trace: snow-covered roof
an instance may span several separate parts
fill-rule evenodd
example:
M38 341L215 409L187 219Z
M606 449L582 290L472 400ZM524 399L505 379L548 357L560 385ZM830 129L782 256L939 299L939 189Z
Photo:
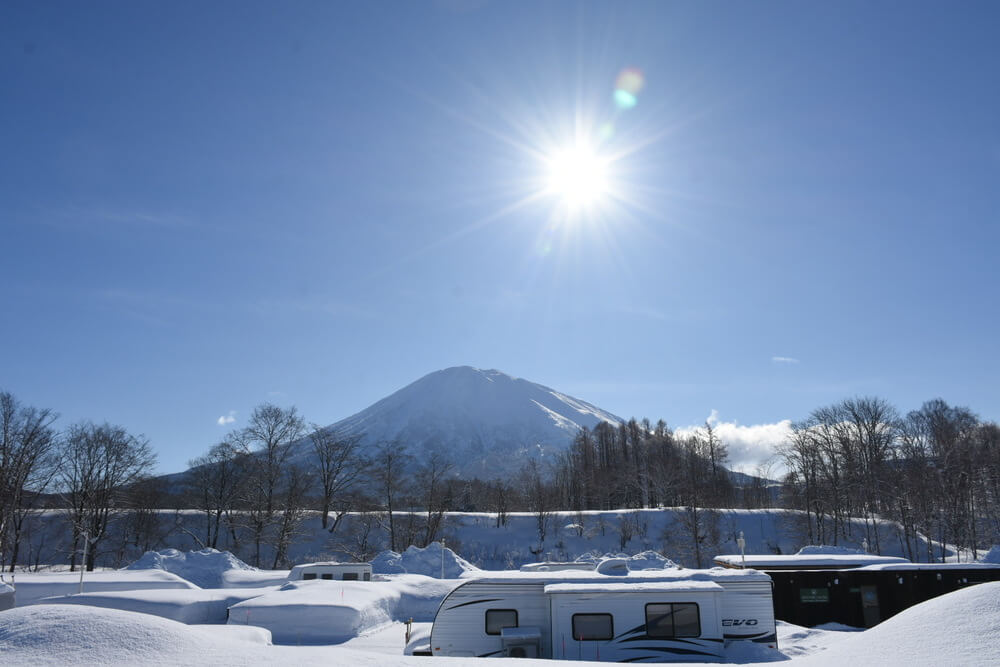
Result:
M711 569L699 569L637 570L621 575L607 575L594 571L554 571L526 572L517 570L505 571L479 571L468 574L462 578L469 582L494 583L509 583L516 582L546 584L553 583L629 583L676 581L753 581L757 580L770 581L770 576L752 569L737 569L713 568Z
M728 568L739 568L746 567L760 570L779 569L843 569L882 564L910 564L907 559L897 557L879 556L867 554L784 555L750 555L742 556L738 554L716 556L713 562Z
M589 562L540 562L524 564L520 567L520 571L525 572L534 572L571 571L587 571L594 570L596 564Z
M710 581L681 580L677 581L622 583L562 583L545 585L544 590L545 594L576 593L687 593L722 592L723 588L717 583Z
M1000 564L995 564L978 562L958 563L915 563L908 562L904 563L877 564L865 566L857 569L864 571L896 571L929 570L937 571L942 570L996 570L1000 569Z

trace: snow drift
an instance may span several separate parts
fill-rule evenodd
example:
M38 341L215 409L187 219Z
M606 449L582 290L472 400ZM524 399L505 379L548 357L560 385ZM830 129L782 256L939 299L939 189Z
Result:
M801 660L803 666L825 665L874 664L885 666L913 667L920 665L995 665L1000 644L1000 581L976 585L938 597L905 610L867 631L853 635L822 653Z
M450 549L437 542L433 542L424 548L410 546L402 554L392 551L383 551L372 560L372 571L377 574L417 574L429 577L442 578L442 563L444 579L456 579L468 572L479 571L477 567L465 560Z
M146 570L132 571L122 570L105 572L88 572L84 574L83 585L84 592L132 591L162 589L198 589L194 584L172 573L156 570ZM16 602L19 607L32 604L44 598L73 595L80 592L80 574L76 572L64 572L62 573L18 573L16 579Z
M460 582L438 580L418 575L398 575L390 582L367 582L314 580L288 582L277 590L235 605L230 608L228 623L232 625L253 625L269 629L275 643L288 644L334 644L343 642L397 620L413 619L419 622L432 621L441 600Z
M173 573L202 588L221 588L223 584L223 573L232 570L254 571L256 568L251 567L229 552L221 552L215 549L207 548L199 551L182 552L175 549L167 549L158 552L150 551L124 569L133 570L157 569Z
M61 605L18 608L0 613L0 642L4 664L58 665L129 664L192 664L192 658L201 664L227 663L238 657L249 663L270 640L267 631L259 628L199 628L153 616L116 610Z

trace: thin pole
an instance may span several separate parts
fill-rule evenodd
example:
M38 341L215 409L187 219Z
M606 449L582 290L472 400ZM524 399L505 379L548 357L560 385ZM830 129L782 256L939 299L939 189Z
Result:
M88 554L89 538L89 533L84 532L83 539L84 540L83 547L83 560L80 571L79 591L80 595L84 592L83 585L84 572L86 568Z
M441 579L444 579L445 573L445 540L443 537L441 540Z

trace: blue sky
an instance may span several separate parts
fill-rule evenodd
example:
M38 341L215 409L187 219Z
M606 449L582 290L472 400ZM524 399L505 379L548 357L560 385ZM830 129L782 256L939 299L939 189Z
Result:
M1000 46L995 34L1000 8L994 3L441 2L378 3L6 2L0 8L0 270L5 295L0 342L0 388L75 419L109 420L151 437L163 471L180 470L264 401L297 406L310 421L331 424L433 370L463 364L500 370L557 388L621 415L660 417L677 426L696 424L716 409L720 420L746 425L775 423L851 395L879 395L906 411L937 395L992 419L1000 418L996 250L1000 236ZM546 189L545 157L580 139L610 163L611 192L590 208L571 211ZM612 101L616 77L627 66L640 69L645 80L634 109L619 110Z

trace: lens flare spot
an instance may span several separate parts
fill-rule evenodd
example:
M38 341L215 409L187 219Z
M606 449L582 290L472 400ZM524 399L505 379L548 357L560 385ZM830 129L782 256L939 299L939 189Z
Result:
M630 109L637 105L639 93L645 85L645 77L639 68L629 67L622 70L615 79L615 86L614 99L617 106L622 109Z

